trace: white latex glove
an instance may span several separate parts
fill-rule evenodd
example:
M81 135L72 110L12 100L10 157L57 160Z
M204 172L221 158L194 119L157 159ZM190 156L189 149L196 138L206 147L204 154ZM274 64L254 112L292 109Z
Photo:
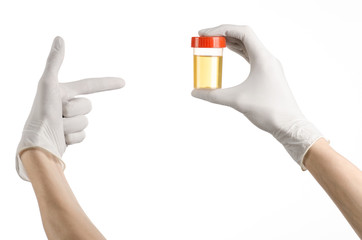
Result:
M247 26L223 25L216 27L199 31L200 36L225 36L228 48L244 57L250 64L250 73L246 80L239 85L229 88L212 90L196 89L192 91L192 96L211 102L232 107L242 113L255 125L259 128L273 135L285 148L294 160L305 170L303 163L303 159L305 154L314 142L323 136L305 117L304 117L297 104L286 81L281 64L263 45L252 30Z
M28 148L37 147L41 148L51 153L59 159L64 169L65 165L61 158L67 146L68 145L81 142L85 138L85 134L84 130L88 123L87 119L84 115L90 112L91 108L91 102L85 98L75 98L75 96L85 94L121 88L125 85L124 80L117 78L105 77L107 78L94 78L66 83L58 83L58 73L64 57L64 42L62 38L56 37L53 42L44 72L39 82L36 96L34 100L32 108L24 127L22 136L16 152L16 169L20 177L25 180L29 181L21 160L18 154Z

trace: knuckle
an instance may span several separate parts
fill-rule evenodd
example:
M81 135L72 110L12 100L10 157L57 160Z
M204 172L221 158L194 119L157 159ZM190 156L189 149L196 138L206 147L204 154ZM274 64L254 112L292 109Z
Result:
M212 102L217 102L218 100L218 96L215 91L209 91L208 96L208 100Z
M41 78L38 83L38 88L42 88L49 89L55 88L57 87L55 83L56 83L56 81L52 79L48 79L51 78L55 78L55 76L50 75L52 74L47 73L45 74L44 74Z
M76 139L78 143L83 141L84 140L86 135L85 136L85 131L80 131L82 132L77 133L77 139Z
M232 26L229 24L222 24L218 26L221 28L227 28Z
M72 139L71 135L67 134L66 133L65 138L66 144L71 145L72 143Z
M83 121L82 119L84 128L86 128L87 127L89 122L88 123L88 118L86 116L82 115Z
M209 92L209 101L214 103L223 104L223 105L227 104L228 100L227 102L228 97L224 94L225 92L221 89L217 89Z
M63 109L66 114L69 114L70 113L72 108L72 104L70 102L66 101L65 103L64 101L63 108L65 109Z
M90 100L86 98L84 98L84 101L87 107L88 110L89 108L89 112L92 108L92 104Z
M241 25L240 28L246 32L252 32L252 28L248 25Z
M85 131L82 131L81 134L81 138L82 140L85 139L86 135Z
M86 137L85 132L86 131L81 131L81 132L66 134L65 136L65 140L68 145L69 145L82 142L85 138Z

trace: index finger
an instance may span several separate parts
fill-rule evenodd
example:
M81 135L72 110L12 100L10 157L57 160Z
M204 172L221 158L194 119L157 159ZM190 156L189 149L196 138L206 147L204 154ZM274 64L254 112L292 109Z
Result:
M199 31L200 36L224 36L233 38L238 39L243 43L248 53L249 57L255 59L268 53L268 52L262 43L258 38L252 29L248 26L242 25L243 26L234 25L230 25L221 25L217 27L205 29ZM231 44L230 43L230 39L227 38L227 45Z
M105 77L101 78L91 78L65 83L61 83L63 89L64 88L67 95L67 97L73 97L77 95L89 94L99 92L117 89L124 87L125 83L124 79L113 77Z

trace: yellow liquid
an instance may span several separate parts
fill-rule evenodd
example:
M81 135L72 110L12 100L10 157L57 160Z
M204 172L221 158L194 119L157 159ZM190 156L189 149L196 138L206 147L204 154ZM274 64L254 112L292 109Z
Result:
M194 88L221 88L222 78L222 56L204 56L194 55Z

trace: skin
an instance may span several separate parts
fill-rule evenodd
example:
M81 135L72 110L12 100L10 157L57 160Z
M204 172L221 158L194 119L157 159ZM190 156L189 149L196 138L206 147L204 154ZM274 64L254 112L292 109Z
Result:
M39 148L33 148L25 150L21 154L21 158L26 171L31 182L36 195L44 228L48 239L53 240L60 240L64 239L71 240L100 240L105 238L92 223L79 204L70 187L63 173L62 166L57 158L51 154Z
M305 137L314 139L322 135L309 124L300 110L286 81L281 63L267 50L250 27L233 25L220 25L220 26L199 31L200 36L225 36L227 48L239 54L250 63L250 73L245 81L233 87L220 89L193 89L192 96L214 103L229 106L244 114L251 122L259 128L271 134L285 146L291 141L291 145L295 145L293 136ZM331 148L325 139L319 139L308 151L303 160L305 166L329 195L353 228L360 238L362 238L362 172L350 162ZM299 163L301 158L300 153L296 157L294 149L289 149L292 157ZM306 152L305 147L301 145L302 153ZM286 133L281 139L279 133ZM283 137L287 137L287 141L285 142ZM297 123L302 123L299 127Z
M362 173L358 168L345 158L338 153L330 146L326 140L322 138L317 141L308 151L304 159L304 165L327 193L342 213L359 237L362 239Z
M49 239L85 239L89 240L96 239L106 239L93 224L82 209L72 191L63 173L62 165L58 159L48 152L39 148L31 148L19 153L22 161L37 198L45 231ZM360 238L362 238L362 173L357 167L333 150L325 139L319 139L308 151L304 159L304 165L328 194L348 221ZM250 28L243 26L224 25L202 33L209 33L218 29L222 29L216 35L232 34L227 39L228 47L243 56L252 66L252 72L257 73L252 81L260 81L259 86L268 87L279 83L284 89L285 100L279 103L288 102L285 108L289 108L294 101L285 83L280 64L275 58L265 57L270 55L252 32ZM54 87L60 91L57 75L64 56L64 44L62 38L56 38L52 47L45 72L44 78L41 82L47 86L49 91L45 96L61 105L61 96L54 100ZM216 90L212 92L199 92L196 97L226 106L239 101L231 101L230 97L235 91L239 91L242 101L234 108L245 114L250 111L254 105L245 103L247 93L251 92L255 96L256 89L246 90L248 85L242 84L233 88ZM119 79L91 79L59 85L63 91L68 89L68 100L74 97L70 92L75 95L107 90L123 87L124 83ZM266 121L271 118L263 106L257 118L248 118L258 127L268 132L273 132L272 121ZM275 68L271 73L263 74L266 65L257 62L267 58ZM58 114L58 125L63 124L64 119L59 118L62 114ZM280 94L270 94L269 99L280 97ZM293 114L299 115L298 108L295 104L294 109L298 112ZM49 113L42 108L40 113ZM99 84L101 80L110 84ZM90 82L94 84L95 88L90 88ZM275 107L280 108L279 105L270 108L275 111ZM84 111L76 115L83 115ZM249 99L255 100L253 96ZM267 97L264 93L263 98Z
M51 154L39 148L33 148L25 150L21 153L21 157L37 198L41 214L43 225L48 239L105 239L98 229L94 226L77 201L63 173L62 166L57 158ZM321 138L309 149L304 159L304 164L306 167L335 203L360 238L362 238L362 172L354 165L334 150L325 139Z
M37 198L45 231L49 239L106 239L92 223L80 206L69 185L64 175L62 165L58 159L48 152L39 148L30 148L20 154L22 161ZM249 98L255 101L254 96L257 91L256 87L266 87L278 84L284 89L281 103L289 103L283 108L288 109L292 105L296 112L292 111L292 116L296 115L300 117L297 105L293 105L294 99L284 80L284 76L279 62L268 53L250 29L246 27L229 25L207 30L205 33L220 35L231 34L227 39L228 47L243 56L252 66L252 72L257 73L252 81L261 81L259 85L246 85L247 81L242 84L232 88L216 90L212 92L199 92L194 96L212 102L230 106L235 103L234 108L246 114L256 106L252 104L246 104L248 92L254 94ZM350 162L331 148L326 140L322 138L311 146L304 158L304 165L332 199L358 235L362 239L362 172ZM40 81L50 89L46 96L53 100L53 88L58 89L60 94L58 79L56 77L64 56L64 44L62 38L56 38L52 47L45 72L45 79ZM248 118L258 127L272 134L274 121L270 113L277 112L274 108L281 108L280 104L276 106L270 107L265 99L269 100L282 95L273 93L268 97L264 91L258 102L265 102L261 112L254 109L258 113L256 118ZM103 79L88 79L86 85L84 80L73 83L71 90L79 90L74 93L82 94L118 88L124 85L120 79L106 79L118 84L109 88L100 87L99 82ZM261 74L269 64L275 67L267 74ZM270 61L268 65L256 63L261 60ZM235 95L236 90L240 95L232 101L231 96ZM55 102L61 105L61 99L59 95ZM91 82L96 86L95 90L89 88ZM64 124L58 113L59 125ZM41 113L48 113L42 109ZM103 86L112 86L108 83ZM252 90L246 87L253 86ZM265 111L266 107L271 111Z

